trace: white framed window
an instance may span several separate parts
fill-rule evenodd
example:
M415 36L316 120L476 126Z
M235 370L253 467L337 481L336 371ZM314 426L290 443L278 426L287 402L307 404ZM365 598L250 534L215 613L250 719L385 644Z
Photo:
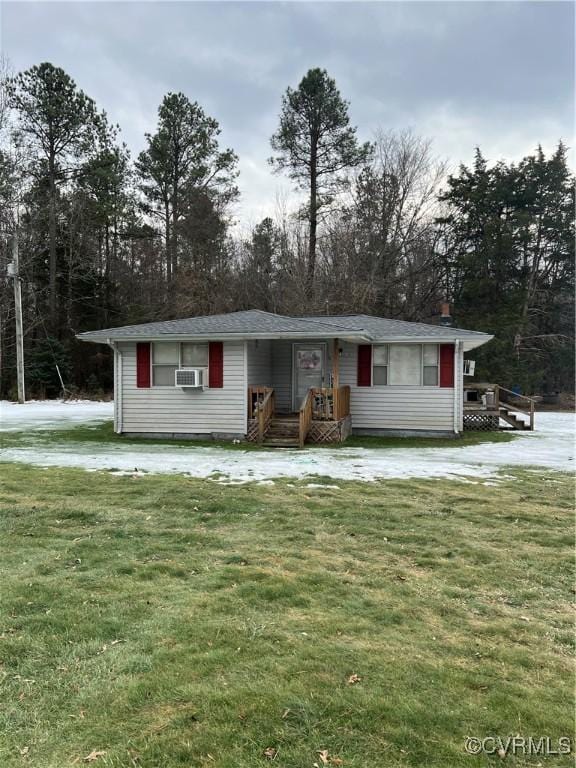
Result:
M424 386L438 386L439 382L439 348L437 344L422 344L423 355L422 382Z
M373 378L372 382L374 386L438 386L439 380L439 353L437 344L399 344L373 345Z
M152 387L175 387L175 371L181 368L208 368L209 352L209 343L203 343L153 342L152 347Z
M379 345L373 347L373 385L388 385L388 379L389 345Z
M176 342L154 342L152 346L152 386L175 386L175 372L179 366L179 344Z

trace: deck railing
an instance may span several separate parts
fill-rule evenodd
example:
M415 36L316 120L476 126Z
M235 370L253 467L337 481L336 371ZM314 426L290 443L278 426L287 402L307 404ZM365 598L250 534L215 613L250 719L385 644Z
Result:
M346 385L335 388L329 387L315 388L311 388L313 417L316 420L339 420L346 417L350 414L350 387Z
M310 389L306 394L299 410L299 445L301 449L304 446L307 435L310 428L313 417L313 397L312 392L314 391Z
M345 385L339 387L337 391L337 397L335 405L335 419L338 420L342 419L350 415L350 386Z
M249 418L256 418L259 406L263 401L267 394L274 391L273 388L266 386L250 386L248 389L248 412Z
M529 418L529 429L533 431L534 429L534 425L535 399L526 395L518 394L500 385L495 385L495 393L496 407L499 408L501 403L506 405L521 413L526 414ZM509 398L505 399L501 398L501 392L504 392L511 396L516 400L520 400L524 403L527 402L526 408L521 408L515 403L510 402Z
M265 397L258 406L258 442L262 443L274 414L274 390L272 389L266 393Z
M262 443L265 435L269 427L275 411L275 394L273 388L261 386L254 386L248 388L248 404L249 418L257 419L258 425L258 442Z
M529 429L534 431L534 419L536 398L517 393L502 386L497 384L477 383L466 384L464 389L473 390L486 393L488 391L493 392L493 402L484 406L474 403L464 403L465 410L488 410L499 412L502 406L525 415L529 417ZM507 393L504 398L501 393ZM522 402L522 408L517 401Z

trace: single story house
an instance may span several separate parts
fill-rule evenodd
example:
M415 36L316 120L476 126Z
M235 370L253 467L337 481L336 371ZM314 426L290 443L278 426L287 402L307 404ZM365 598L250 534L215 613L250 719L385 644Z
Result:
M375 435L385 434L456 435L463 429L463 354L491 340L491 335L452 327L400 321L365 315L292 317L254 310L224 314L149 323L81 333L77 337L83 341L109 344L114 350L115 432L128 435L253 440L278 445L286 445L344 440L348 434Z

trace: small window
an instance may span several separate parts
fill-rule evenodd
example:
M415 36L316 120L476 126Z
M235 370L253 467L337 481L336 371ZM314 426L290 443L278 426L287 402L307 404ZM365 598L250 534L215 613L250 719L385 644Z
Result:
M423 344L423 385L428 386L438 386L438 345L434 344Z
M388 345L378 345L373 347L373 385L388 385L388 366L389 354Z
M209 352L208 351L208 344L198 343L182 343L181 348L181 364L183 368L204 368L208 367Z
M152 358L152 382L153 386L175 386L175 372L179 366L179 344L170 342L153 343Z

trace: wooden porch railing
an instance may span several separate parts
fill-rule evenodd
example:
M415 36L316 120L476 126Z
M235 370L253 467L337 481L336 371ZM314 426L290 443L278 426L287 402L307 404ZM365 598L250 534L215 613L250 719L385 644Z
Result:
M312 397L312 402L313 418L319 420L339 420L346 417L350 414L350 387L346 385L335 388L330 387L314 388L311 389Z
M303 400L299 410L299 445L301 449L304 446L307 435L310 428L313 417L313 400L312 389L309 389Z
M273 388L266 386L250 386L248 389L248 414L249 418L256 418L257 411L259 406L269 392L273 392Z
M258 442L262 443L265 435L269 427L275 411L275 395L274 388L255 386L248 389L248 402L249 418L257 419L258 423Z
M262 401L258 406L258 442L262 443L267 430L274 415L274 390L272 390L267 393Z
M526 395L518 394L500 385L495 385L494 389L495 393L496 408L499 408L501 404L506 405L514 410L529 416L529 428L532 432L534 429L534 425L535 399ZM527 401L526 409L518 407L516 403L511 403L509 399L501 399L501 392L504 392L518 400Z
M345 385L339 387L337 391L337 398L335 402L335 419L338 420L342 419L350 415L350 386Z

